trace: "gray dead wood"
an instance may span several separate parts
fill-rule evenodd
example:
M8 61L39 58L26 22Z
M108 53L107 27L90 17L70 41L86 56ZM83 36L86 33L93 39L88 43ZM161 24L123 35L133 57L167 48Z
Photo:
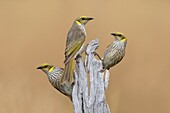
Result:
M86 50L86 55L85 62L83 62L82 58L80 55L77 59L76 68L77 71L75 73L75 84L73 88L72 96L74 108L74 113L110 113L110 111L106 101L105 92L108 86L109 78L109 71L105 71L107 72L105 74L100 72L100 71L102 68L102 61L96 59L94 55L95 50L99 47L99 44L97 39L95 40L93 40L87 45ZM91 84L89 85L88 86L88 81Z

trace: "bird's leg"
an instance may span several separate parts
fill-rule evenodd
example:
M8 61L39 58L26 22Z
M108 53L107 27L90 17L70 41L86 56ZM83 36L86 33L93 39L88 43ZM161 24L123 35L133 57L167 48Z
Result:
M102 62L102 60L98 53L94 52L91 52L95 55L93 56L97 56Z

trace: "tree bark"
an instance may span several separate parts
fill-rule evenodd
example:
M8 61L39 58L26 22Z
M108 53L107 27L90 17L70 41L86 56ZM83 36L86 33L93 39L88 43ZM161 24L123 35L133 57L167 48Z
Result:
M79 56L77 57L75 77L75 83L73 87L72 97L74 108L74 113L110 113L110 111L108 105L106 101L105 92L107 89L109 81L109 72L110 71L106 70L106 73L100 71L102 68L102 61L96 59L94 54L95 50L99 47L99 44L97 39L93 40L87 45L87 46L85 51L86 55L84 63L81 56Z

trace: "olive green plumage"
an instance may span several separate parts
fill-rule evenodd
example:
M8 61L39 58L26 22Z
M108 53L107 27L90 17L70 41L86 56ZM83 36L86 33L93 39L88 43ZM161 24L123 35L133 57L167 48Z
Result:
M120 32L116 32L111 34L112 35L115 37L115 41L110 44L107 48L104 53L104 57L102 61L103 67L102 71L105 71L107 69L109 70L110 68L117 64L122 60L125 55L125 50L127 42L127 38L123 35L124 34Z
M74 21L74 22L72 26L67 35L66 45L65 54L65 59L64 63L65 63L64 73L61 79L61 83L65 84L64 83L66 82L70 84L72 84L74 81L73 77L73 73L75 65L74 59L75 59L78 54L80 54L85 40L86 36L85 26L88 21L94 19L89 17L83 16L79 17Z
M68 84L61 84L61 77L63 74L63 68L55 67L53 65L47 64L43 64L36 69L40 69L44 72L45 72L49 80L49 81L54 88L55 88L63 94L70 98L72 101L72 92L73 86Z

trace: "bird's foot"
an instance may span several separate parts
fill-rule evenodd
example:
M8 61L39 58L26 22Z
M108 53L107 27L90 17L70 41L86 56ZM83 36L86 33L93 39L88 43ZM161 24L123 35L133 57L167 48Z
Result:
M103 73L106 69L102 69L98 71L101 72L99 73Z
M80 63L78 60L79 56L80 57L82 56L79 54L74 58L78 64L79 63Z
M74 82L70 85L74 86L75 84L75 82Z

